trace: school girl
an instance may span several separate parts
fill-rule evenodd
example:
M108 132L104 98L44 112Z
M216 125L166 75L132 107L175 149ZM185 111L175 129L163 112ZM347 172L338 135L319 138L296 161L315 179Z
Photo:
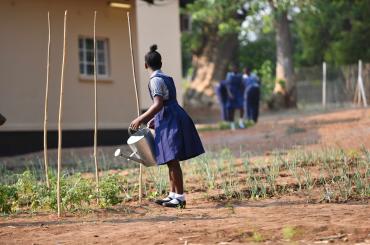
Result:
M169 170L170 188L169 195L165 198L160 200L156 200L157 204L167 207L177 207L184 208L186 204L183 185L183 177L181 167L179 161L183 161L197 156L205 152L202 143L192 120L184 110L178 103L176 97L176 90L173 78L161 72L162 62L161 54L157 51L157 45L152 45L149 52L145 56L145 67L150 75L150 79L148 87L153 103L149 109L130 123L130 128L137 130L141 124L146 123L150 127L155 129L155 153L157 164L162 165L166 164Z
M227 103L228 99L228 93L226 85L226 80L222 80L216 87L216 93L219 103L221 111L221 119L224 121L228 121L229 119Z
M246 118L253 121L257 124L259 114L259 110L260 90L260 83L258 78L255 74L251 74L250 69L246 68L246 72L248 76L243 80L245 88L244 95L244 107Z
M228 120L231 124L231 129L235 129L234 116L235 118L235 111L238 110L240 111L239 127L244 129L243 116L243 96L244 86L243 81L242 74L239 73L237 65L234 65L231 72L228 72L226 76L226 85L228 90L228 94L229 96L227 105L228 109L228 114L229 120Z

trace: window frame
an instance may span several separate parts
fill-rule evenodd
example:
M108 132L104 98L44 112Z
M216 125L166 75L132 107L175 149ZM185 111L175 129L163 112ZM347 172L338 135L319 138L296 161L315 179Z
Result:
M110 56L109 39L106 37L98 37L96 38L97 44L97 63L97 80L101 80L105 81L111 79L110 60ZM93 49L87 49L86 44L86 40L90 39L93 40L93 37L89 36L81 35L79 36L78 37L78 43L77 41L78 49L78 70L80 79L85 80L93 80L94 78L94 73L90 74L87 73L87 66L91 64L94 68L94 61L88 61L87 58L87 53L90 51L94 52L94 47L91 48ZM99 41L103 41L104 48L102 52L103 52L104 56L104 62L100 62L98 59L99 51L98 47L98 43ZM103 65L105 69L105 74L99 74L99 65ZM85 66L84 67L84 71L82 74L81 69L81 65ZM80 47L80 42L82 39L82 47ZM82 61L81 58L81 51L82 53Z

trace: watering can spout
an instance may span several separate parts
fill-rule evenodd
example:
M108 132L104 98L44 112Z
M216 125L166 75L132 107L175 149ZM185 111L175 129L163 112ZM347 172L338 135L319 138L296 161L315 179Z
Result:
M131 135L127 141L128 145L132 151L132 154L128 155L123 154L121 149L117 149L114 153L115 157L121 156L125 158L142 164L147 167L156 166L156 161L154 151L155 153L154 146L154 138L152 132L147 128L143 128L135 133L131 134L132 132L129 131L130 135Z
M115 150L114 155L116 157L122 157L127 159L128 160L134 161L140 163L144 165L147 165L144 161L138 158L134 157L135 153L130 154L132 155L127 155L123 153L122 152L120 148L119 148Z
M116 157L121 156L121 149L119 148L115 150L117 151L114 152L114 156Z

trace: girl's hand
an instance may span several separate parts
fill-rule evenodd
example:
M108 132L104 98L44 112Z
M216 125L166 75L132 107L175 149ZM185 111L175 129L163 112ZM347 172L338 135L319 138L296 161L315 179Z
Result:
M154 122L154 118L152 119L147 123L147 127L153 129L154 129L155 125Z
M135 119L131 122L130 127L130 129L136 130L136 132L139 128L142 122L140 118L141 117L139 117Z

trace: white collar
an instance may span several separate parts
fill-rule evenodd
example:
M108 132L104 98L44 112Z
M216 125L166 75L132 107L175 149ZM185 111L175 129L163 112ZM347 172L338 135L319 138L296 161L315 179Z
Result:
M162 72L159 68L158 70L153 71L151 75L150 74L150 78L152 78L156 75L158 74L162 74Z

